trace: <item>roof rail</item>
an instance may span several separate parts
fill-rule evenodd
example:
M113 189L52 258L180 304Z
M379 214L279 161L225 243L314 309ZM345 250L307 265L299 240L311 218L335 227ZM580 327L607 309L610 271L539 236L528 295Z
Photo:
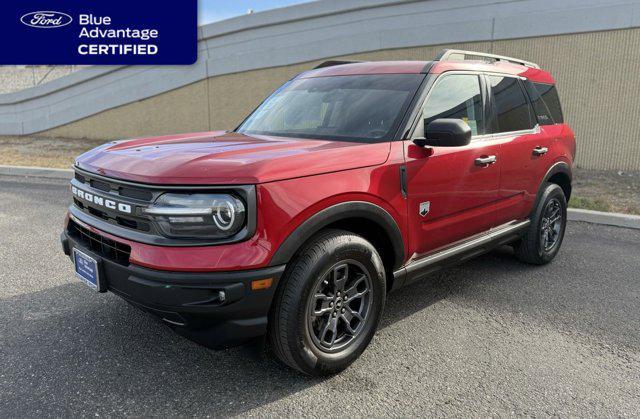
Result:
M471 56L487 58L497 61L505 61L526 66L529 67L539 69L539 65L535 63L515 58L487 53L452 49L444 49L436 56L435 61L458 60L465 60L465 56Z
M347 64L359 63L362 61L352 61L334 60L331 60L323 62L320 64L313 68L318 69L328 67Z

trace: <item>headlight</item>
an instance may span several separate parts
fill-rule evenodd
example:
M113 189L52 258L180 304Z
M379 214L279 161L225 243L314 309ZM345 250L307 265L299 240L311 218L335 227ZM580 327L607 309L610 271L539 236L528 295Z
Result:
M229 194L188 194L166 193L159 197L153 205L143 211L151 216L166 236L176 238L222 239L230 237L238 233L245 224L246 213L244 203L238 198Z

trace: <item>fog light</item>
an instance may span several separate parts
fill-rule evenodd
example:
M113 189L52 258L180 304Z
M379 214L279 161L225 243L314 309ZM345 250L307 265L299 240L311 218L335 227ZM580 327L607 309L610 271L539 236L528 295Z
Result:
M218 298L220 302L224 302L226 299L226 295L225 291L222 290L218 292Z

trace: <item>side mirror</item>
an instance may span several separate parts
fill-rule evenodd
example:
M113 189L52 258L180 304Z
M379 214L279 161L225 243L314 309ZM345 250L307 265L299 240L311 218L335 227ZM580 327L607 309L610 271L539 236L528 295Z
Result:
M467 123L460 119L439 118L429 123L425 120L425 138L419 138L414 140L415 144L421 147L429 146L450 147L458 147L468 145L471 140L471 129Z

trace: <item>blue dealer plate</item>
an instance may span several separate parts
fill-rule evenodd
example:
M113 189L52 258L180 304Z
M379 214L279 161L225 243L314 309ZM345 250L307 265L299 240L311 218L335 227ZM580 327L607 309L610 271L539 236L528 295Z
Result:
M94 290L99 291L99 280L98 263L96 259L74 248L73 251L73 258L76 276Z

